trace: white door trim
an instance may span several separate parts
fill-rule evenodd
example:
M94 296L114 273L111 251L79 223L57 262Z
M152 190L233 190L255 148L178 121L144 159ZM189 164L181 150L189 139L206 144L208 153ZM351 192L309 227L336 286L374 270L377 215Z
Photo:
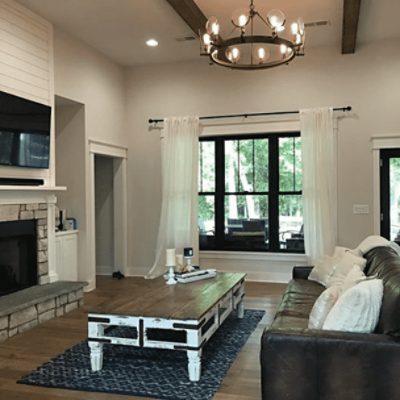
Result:
M374 234L380 235L380 168L380 149L400 148L400 133L392 133L394 134L389 134L372 136L371 138L373 157L373 218Z
M95 155L109 156L114 158L114 252L114 265L118 266L122 273L126 273L127 265L127 173L127 161L128 151L126 147L119 146L89 139L89 174L90 180L89 185L90 189L88 202L89 206L88 219L88 258L90 275L88 291L96 288L96 248L95 225Z

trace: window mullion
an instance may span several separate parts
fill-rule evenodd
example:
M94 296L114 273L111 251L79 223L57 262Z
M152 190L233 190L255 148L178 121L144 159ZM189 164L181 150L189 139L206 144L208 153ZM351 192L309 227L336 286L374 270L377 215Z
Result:
M269 186L269 218L269 251L279 251L279 146L278 137L272 136L269 140Z
M215 140L215 144L216 186L215 206L216 242L217 248L222 248L224 244L224 208L225 186L225 162L224 145L224 141L221 137Z

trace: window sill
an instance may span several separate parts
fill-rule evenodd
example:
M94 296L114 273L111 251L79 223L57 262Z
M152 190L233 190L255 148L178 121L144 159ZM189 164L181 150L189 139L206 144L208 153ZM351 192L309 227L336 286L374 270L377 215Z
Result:
M199 253L201 259L222 259L237 260L260 261L277 261L286 262L284 261L292 262L307 263L307 257L305 254L297 253L274 253L252 252L223 251L214 251L200 251Z

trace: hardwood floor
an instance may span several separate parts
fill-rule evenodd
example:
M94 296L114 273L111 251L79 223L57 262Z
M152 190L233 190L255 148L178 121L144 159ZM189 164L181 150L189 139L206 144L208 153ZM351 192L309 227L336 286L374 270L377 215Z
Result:
M140 278L126 278L120 281L107 277L98 277L96 290L85 295L85 306L81 309L72 312L63 317L52 320L40 325L29 331L0 343L0 400L11 400L79 400L93 400L144 399L144 398L46 388L16 384L17 380L51 358L61 353L87 337L87 312L94 307L111 301L117 297L132 296ZM245 308L254 309L265 309L267 313L238 356L214 398L216 400L253 400L260 399L259 355L260 336L265 326L269 324L282 295L285 285L268 283L254 283L248 282L246 286Z

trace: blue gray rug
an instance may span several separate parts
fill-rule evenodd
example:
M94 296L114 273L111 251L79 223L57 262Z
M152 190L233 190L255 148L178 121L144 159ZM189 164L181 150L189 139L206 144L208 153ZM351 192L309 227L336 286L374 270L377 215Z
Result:
M55 388L62 388L82 391L101 392L148 397L169 400L206 400L212 398L239 352L264 315L264 311L246 310L244 319L238 319L234 313L230 315L213 336L203 349L201 381L195 383L188 380L186 352L180 351L149 349L104 344L104 362L103 369L98 372L91 372L89 350L86 340L58 356L21 379L18 383Z

